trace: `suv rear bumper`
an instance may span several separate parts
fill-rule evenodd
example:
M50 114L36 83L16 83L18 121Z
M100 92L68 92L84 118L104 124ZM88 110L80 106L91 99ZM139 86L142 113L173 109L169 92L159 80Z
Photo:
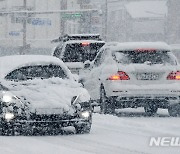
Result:
M150 103L154 102L157 105L168 108L167 107L170 105L179 104L180 102L180 86L175 86L175 87L171 85L156 85L152 86L146 85L140 86L134 85L130 86L119 84L115 83L117 84L110 84L103 86L105 87L106 95L108 98L112 98L116 101L114 102L120 102L125 104L129 104L128 103L132 105L135 104L141 106L148 104L146 103Z

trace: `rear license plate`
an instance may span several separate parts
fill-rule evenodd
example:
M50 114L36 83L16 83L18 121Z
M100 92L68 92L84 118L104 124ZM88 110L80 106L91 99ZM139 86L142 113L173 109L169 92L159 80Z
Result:
M153 73L140 73L142 74L137 74L137 80L158 80L159 78L159 74Z

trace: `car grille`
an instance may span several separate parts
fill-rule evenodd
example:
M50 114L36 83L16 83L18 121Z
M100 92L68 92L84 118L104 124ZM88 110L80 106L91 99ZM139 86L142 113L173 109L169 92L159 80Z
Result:
M65 115L52 114L48 115L44 114L39 115L35 114L33 114L30 116L30 120L42 122L55 122L65 120L70 120L75 118L75 116Z

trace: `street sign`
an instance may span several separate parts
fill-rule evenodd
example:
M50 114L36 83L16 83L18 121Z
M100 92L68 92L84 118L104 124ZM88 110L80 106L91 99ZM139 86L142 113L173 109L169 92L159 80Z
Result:
M19 36L20 34L20 32L18 31L10 31L9 34L11 36Z
M38 26L46 25L51 26L51 24L52 24L50 19L44 18L34 18L31 20L31 24L35 26L40 25Z
M63 13L61 17L67 19L79 18L82 17L82 13Z

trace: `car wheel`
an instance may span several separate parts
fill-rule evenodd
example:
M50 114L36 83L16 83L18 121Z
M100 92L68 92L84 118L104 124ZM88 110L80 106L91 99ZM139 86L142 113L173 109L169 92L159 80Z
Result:
M89 121L88 123L80 125L81 126L77 125L74 126L76 131L76 134L86 134L90 133L91 128L91 124Z
M148 105L144 107L144 108L146 115L151 116L152 116L157 113L158 107L157 106L152 104L153 105Z
M1 127L0 130L0 135L5 136L14 136L15 134L14 128L12 126L11 128Z
M175 117L176 117L180 116L180 104L176 104L178 105L173 105L168 108L168 112L170 116Z
M101 85L100 92L100 112L103 114L114 114L115 110L115 108L112 100L107 98L104 87L102 86L104 85Z
M4 130L1 128L3 127L0 127L0 135L3 136L4 132L3 134Z

